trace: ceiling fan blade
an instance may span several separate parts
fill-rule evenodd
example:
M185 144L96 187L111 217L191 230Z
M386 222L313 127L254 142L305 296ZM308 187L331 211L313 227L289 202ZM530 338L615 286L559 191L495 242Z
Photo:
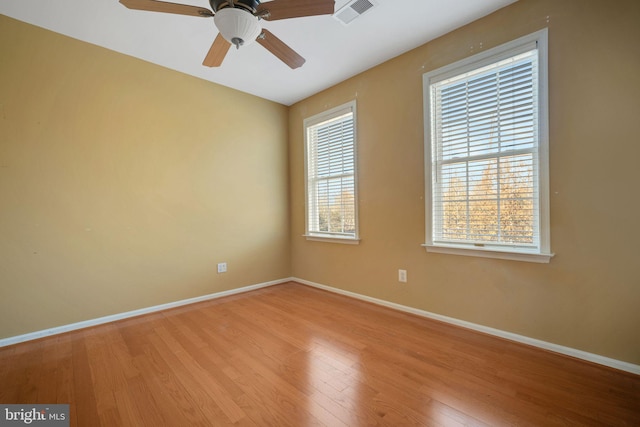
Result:
M321 15L334 14L334 0L273 0L263 3L261 3L257 9L256 15L260 16L264 19L269 21L292 18Z
M213 12L205 8L181 4L172 3L153 0L120 0L121 4L130 9L169 13L203 17L212 17L214 16Z
M211 47L208 53L203 62L203 66L214 67L219 67L222 63L231 45L219 32Z
M294 69L298 68L305 63L305 59L283 42L267 30L263 28L263 33L255 40L291 68Z

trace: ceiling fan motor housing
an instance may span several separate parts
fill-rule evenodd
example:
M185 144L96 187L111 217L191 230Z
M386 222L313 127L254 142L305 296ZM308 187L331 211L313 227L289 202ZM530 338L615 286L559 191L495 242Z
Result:
M258 0L238 0L231 2L228 0L208 0L214 12L217 12L225 8L231 7L232 2L234 7L247 10L253 14L255 14L258 6L261 2Z

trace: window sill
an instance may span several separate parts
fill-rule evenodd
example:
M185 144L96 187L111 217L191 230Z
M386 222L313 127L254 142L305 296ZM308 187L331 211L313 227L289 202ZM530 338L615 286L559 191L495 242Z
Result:
M423 244L427 252L478 257L502 259L538 263L549 263L554 254L552 253L537 253L515 252L511 252L495 250L483 248L472 248L452 246L447 246L427 244Z
M314 235L302 235L309 241L315 241L333 243L348 244L353 245L357 245L360 243L360 239L356 238L346 237L334 237Z

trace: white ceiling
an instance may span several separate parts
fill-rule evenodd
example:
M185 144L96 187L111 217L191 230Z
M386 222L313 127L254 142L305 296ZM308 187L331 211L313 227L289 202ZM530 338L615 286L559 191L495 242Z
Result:
M201 64L217 33L212 19L126 9L116 0L1 0L0 13L19 20L172 69L283 104L290 105L359 73L516 1L510 0L375 0L379 4L346 26L329 15L268 22L261 21L262 25L308 60L300 69L292 70L257 43L242 47L238 50L231 49L220 68L207 68ZM207 0L171 1L210 8ZM336 0L336 10L346 4L349 0Z

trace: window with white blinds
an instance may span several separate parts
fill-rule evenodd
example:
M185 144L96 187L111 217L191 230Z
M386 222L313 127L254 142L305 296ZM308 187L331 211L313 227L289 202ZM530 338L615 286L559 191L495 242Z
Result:
M425 108L427 116L428 187L427 250L466 254L549 262L549 250L546 127L546 32L540 32L453 65L425 74ZM525 254L534 256L509 257L505 253Z
M355 102L351 102L307 119L304 121L306 148L306 228L306 237L311 238L339 239L343 241L357 241L358 236L356 196L356 151Z

